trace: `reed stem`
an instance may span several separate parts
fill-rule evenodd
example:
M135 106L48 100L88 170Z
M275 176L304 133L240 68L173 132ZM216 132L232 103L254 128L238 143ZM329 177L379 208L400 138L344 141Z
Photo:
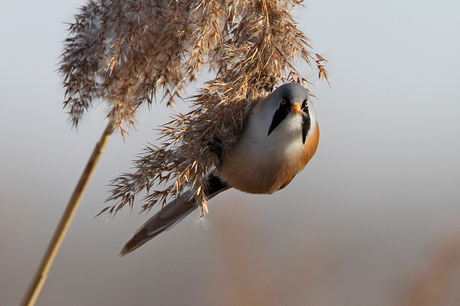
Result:
M95 169L103 151L113 130L113 122L110 120L99 141L96 145L88 162L72 195L57 227L39 266L28 291L27 292L21 305L26 306L30 306L34 305L43 286L47 278L49 270L60 247L85 191L91 177Z

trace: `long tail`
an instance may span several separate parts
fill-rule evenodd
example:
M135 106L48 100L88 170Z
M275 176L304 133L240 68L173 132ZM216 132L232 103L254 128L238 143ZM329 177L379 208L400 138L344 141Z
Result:
M123 256L133 251L161 233L172 228L197 208L196 198L191 190L188 190L178 198L173 200L166 205L157 213L138 229L134 236L126 243L119 255ZM218 177L212 173L207 176L207 186L206 193L207 199L210 199L219 193L230 188L230 186L224 182Z

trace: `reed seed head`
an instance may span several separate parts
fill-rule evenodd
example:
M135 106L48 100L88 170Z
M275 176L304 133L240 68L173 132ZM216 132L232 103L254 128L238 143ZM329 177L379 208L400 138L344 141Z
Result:
M81 118L93 105L93 101L102 100L110 105L108 116L114 123L114 128L124 132L124 127L134 125L136 112L143 103L151 104L157 98L171 105L185 94L185 87L207 68L215 78L206 83L194 99L189 113L175 115L172 121L161 127L161 146L149 145L135 162L135 172L123 174L112 182L113 190L108 200L115 200L115 204L103 210L114 214L126 204L132 206L136 196L143 190L147 191L143 210L148 210L157 202L164 204L168 199L180 195L186 187L193 189L200 200L204 211L207 205L202 184L207 173L218 167L217 156L207 147L215 138L221 141L224 152L235 144L243 128L246 116L252 105L278 83L290 81L306 84L306 80L294 69L294 62L304 60L319 71L319 79L328 79L324 65L325 59L319 55L311 53L307 37L297 27L291 14L293 7L299 7L302 1L288 0L100 0L90 2L81 8L69 30L70 35L66 40L59 70L63 76L66 98L64 103L74 126L78 126ZM167 186L162 190L154 190L158 184Z

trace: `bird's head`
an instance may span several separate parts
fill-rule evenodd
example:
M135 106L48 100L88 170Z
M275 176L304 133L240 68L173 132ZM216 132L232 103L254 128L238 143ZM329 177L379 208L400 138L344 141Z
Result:
M261 103L263 103L262 108L266 110L265 112L271 120L271 122L267 132L267 137L279 131L280 133L293 132L297 132L301 131L302 141L304 144L310 131L316 127L316 116L314 107L310 100L309 92L302 85L295 83L290 83L282 85L278 88Z

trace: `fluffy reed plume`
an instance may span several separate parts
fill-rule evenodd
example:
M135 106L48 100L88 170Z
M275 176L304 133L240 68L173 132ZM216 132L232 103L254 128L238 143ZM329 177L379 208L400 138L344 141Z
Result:
M242 128L245 116L252 104L280 81L288 80L302 83L306 82L294 68L294 62L300 58L319 70L319 79L327 78L323 57L310 53L307 38L296 26L290 11L302 1L290 0L280 1L268 0L181 0L175 1L101 0L84 6L70 28L71 36L67 39L60 72L64 74L67 99L65 105L75 126L96 99L103 99L112 107L108 117L113 119L116 128L124 131L123 124L129 126L133 124L136 111L142 103L151 104L156 97L170 105L184 94L185 86L195 78L205 68L214 73L215 78L207 83L195 98L189 113L175 116L174 120L163 126L161 147L149 146L135 163L136 170L132 173L124 174L112 182L114 187L109 200L116 200L114 205L103 210L113 214L127 204L132 207L135 196L143 190L147 191L143 210L149 209L159 201L164 204L168 198L181 194L186 187L194 190L204 210L206 206L202 184L205 174L217 166L217 159L211 148L217 142L225 150L234 145ZM158 184L166 185L162 191L151 189Z
M307 51L308 45L306 37L295 26L290 10L302 1L234 0L179 0L175 1L161 0L150 1L130 0L101 0L89 2L76 17L75 23L70 26L70 36L67 40L60 71L65 77L66 96L65 106L69 111L73 124L77 125L83 113L91 107L94 100L103 99L111 105L110 117L114 117L118 128L124 122L132 124L136 109L144 102L151 104L155 97L158 89L162 89L163 98L169 106L179 97L187 82L195 80L195 76L205 67L215 71L218 77L203 89L204 102L225 104L248 94L254 96L253 86L271 85L284 74L291 73L292 78L300 79L291 63L300 55L306 62L318 64L320 78L327 77L323 65L324 59L317 55L313 56Z

